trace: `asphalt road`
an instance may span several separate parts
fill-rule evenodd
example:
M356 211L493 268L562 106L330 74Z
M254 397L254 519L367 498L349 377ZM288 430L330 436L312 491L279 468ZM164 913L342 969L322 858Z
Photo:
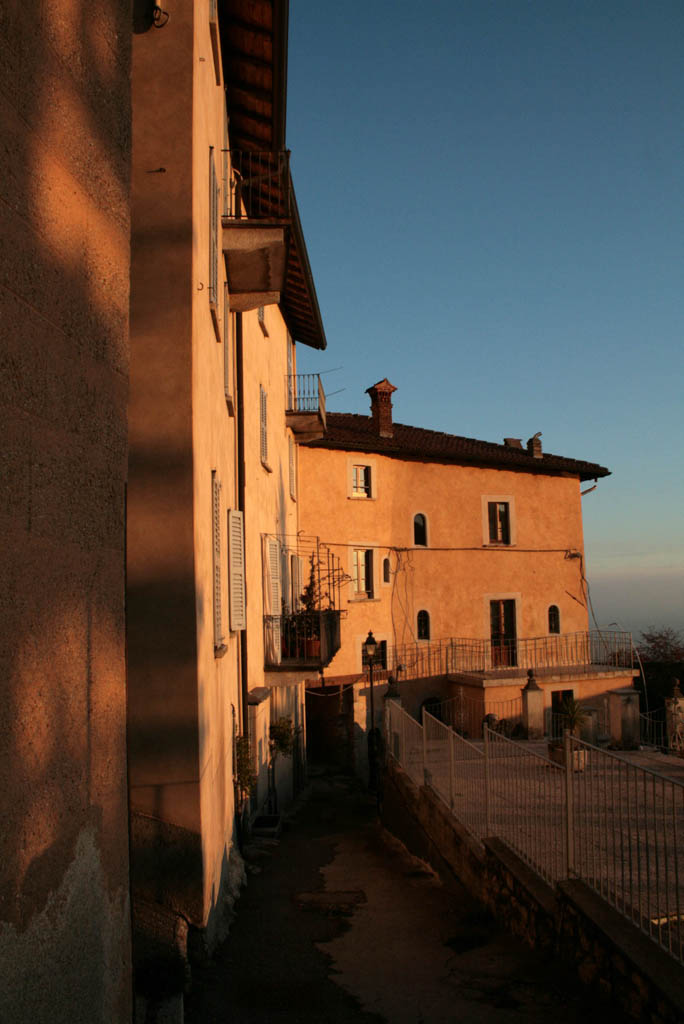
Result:
M311 783L310 797L277 842L257 844L249 851L250 873L228 939L210 964L194 974L193 990L186 998L186 1024L226 1022L233 1024L379 1022L394 1024L441 1024L445 1022L519 1022L563 1024L581 1020L586 1023L605 1019L606 1008L594 1007L563 973L561 964L544 962L517 941L498 930L458 884L444 884L377 823L374 801L348 779L322 776Z

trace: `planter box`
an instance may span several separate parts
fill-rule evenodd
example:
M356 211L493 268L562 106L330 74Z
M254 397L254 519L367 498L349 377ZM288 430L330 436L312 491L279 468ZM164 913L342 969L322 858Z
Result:
M587 751L583 749L579 749L571 751L572 761L572 770L576 772L580 772L585 770L587 763ZM556 763L564 766L566 765L565 752L565 747L549 743L548 746L549 759Z

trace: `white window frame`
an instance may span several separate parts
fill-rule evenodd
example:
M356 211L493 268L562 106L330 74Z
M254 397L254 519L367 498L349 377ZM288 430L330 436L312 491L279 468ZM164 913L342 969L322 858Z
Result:
M375 576L376 568L375 547L368 545L356 544L351 547L350 562L352 586L352 600L373 600L377 591ZM363 554L363 571L359 572L361 554ZM364 590L359 590L359 582L365 582Z
M364 501L375 500L377 496L377 468L375 460L357 456L354 458L349 458L347 469L348 474L347 483L347 491L349 499ZM355 490L354 484L355 478L355 470L362 467L369 472L369 493L359 491Z
M511 494L488 494L482 496L482 525L483 545L492 549L507 549L515 546L517 542L517 532L515 500ZM490 541L489 526L489 503L504 503L508 505L509 515L509 543Z
M212 566L213 588L213 643L215 655L219 655L225 651L223 627L223 613L222 548L221 538L222 528L221 499L221 483L217 471L213 469L212 474Z
M271 468L268 461L268 395L264 388L260 384L260 454L262 465L271 473Z

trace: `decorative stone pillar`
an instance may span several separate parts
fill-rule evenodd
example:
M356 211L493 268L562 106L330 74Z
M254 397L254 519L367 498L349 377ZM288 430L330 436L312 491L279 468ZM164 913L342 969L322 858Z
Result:
M544 693L538 685L534 676L533 669L528 669L528 682L522 690L523 726L527 740L542 739L544 735Z
M622 688L609 691L609 729L612 746L627 750L638 749L640 738L639 707L639 692L631 688Z

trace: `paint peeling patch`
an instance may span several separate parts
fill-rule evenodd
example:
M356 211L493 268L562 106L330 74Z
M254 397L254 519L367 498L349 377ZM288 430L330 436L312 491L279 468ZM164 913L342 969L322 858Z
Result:
M74 857L58 888L51 893L43 910L19 933L13 924L0 921L0 972L3 982L0 992L0 1020L30 1020L32 1024L53 1024L57 1020L69 1020L71 1024L91 1024L129 1020L131 1015L130 996L130 913L128 891L123 886L112 899L106 885L94 828L82 829L76 844Z

